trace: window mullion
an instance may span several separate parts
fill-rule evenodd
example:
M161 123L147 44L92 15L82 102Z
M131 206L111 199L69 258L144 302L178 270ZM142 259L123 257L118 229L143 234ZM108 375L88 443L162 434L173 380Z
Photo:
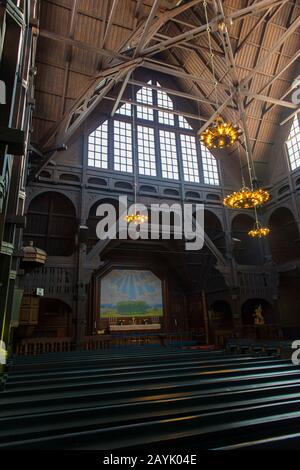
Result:
M114 136L113 119L109 119L108 122L108 134L109 138L108 143L108 169L111 171L115 170L114 169Z
M198 138L196 138L196 146L198 161L199 179L201 184L205 184L204 178L203 165L203 161L202 157L201 146Z
M158 112L157 110L153 110L154 126L154 131L155 149L156 163L156 167L157 177L162 180L162 174L161 155L159 130L158 117ZM153 102L154 106L157 106L157 91L153 89L152 91L153 95Z
M183 163L182 154L180 133L179 132L175 132L176 145L177 153L177 157L179 176L179 180L183 182L184 180L184 174Z

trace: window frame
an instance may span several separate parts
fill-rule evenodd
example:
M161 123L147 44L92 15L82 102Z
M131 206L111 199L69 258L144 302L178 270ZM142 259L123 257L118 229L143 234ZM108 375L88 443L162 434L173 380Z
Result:
M288 167L291 174L300 170L300 118L298 114L296 114L293 119L292 124L290 127L288 136L284 143L284 147L287 158ZM298 165L294 168L292 168L291 157L288 146L288 142L293 139L295 139L296 137L296 144L298 148L299 152L299 157L294 160L296 161L294 162L299 161L299 165ZM294 124L295 119L299 120L298 121L299 133L294 136L294 137L290 138L291 131Z
M108 162L107 168L100 168L88 165L88 149L89 137L97 128L91 131L86 137L86 167L93 171L108 173L112 172L118 175L129 176L133 176L134 172L127 172L120 170L115 170L114 163L114 122L117 121L130 123L132 126L132 154L133 168L135 163L138 178L171 183L170 182L195 186L200 185L210 187L220 188L221 184L221 175L218 161L211 152L207 149L216 162L219 184L213 184L205 183L203 163L203 157L200 143L197 135L193 129L189 129L179 126L179 114L173 114L174 120L174 126L159 122L159 115L160 111L153 109L153 120L145 119L137 116L139 106L143 107L143 103L131 105L131 116L120 114L116 111L115 115L102 122L99 127L106 122L108 123L108 148L107 152ZM155 149L155 153L156 175L140 174L139 169L138 144L138 128L139 126L153 129ZM174 133L176 145L178 170L178 179L163 177L161 158L160 139L160 130ZM181 135L186 135L195 138L196 146L198 172L199 182L189 181L184 178L184 173L181 140ZM153 107L158 107L158 90L152 89L153 103ZM142 88L135 86L134 91L135 99L137 94ZM173 111L179 111L173 101ZM151 84L156 85L159 83L155 80L151 80ZM167 110L172 114L171 110ZM124 105L123 102L120 107ZM136 151L134 150L135 145Z

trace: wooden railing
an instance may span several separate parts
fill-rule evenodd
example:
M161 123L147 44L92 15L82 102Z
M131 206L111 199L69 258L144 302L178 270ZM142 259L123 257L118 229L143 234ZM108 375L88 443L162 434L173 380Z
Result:
M80 344L79 350L94 350L107 349L113 346L122 347L133 345L140 345L155 344L165 346L186 341L190 341L194 338L192 333L183 333L178 332L174 333L162 333L114 335L100 335L86 336ZM13 353L16 355L38 355L43 353L56 352L66 352L76 349L76 346L70 337L66 338L41 338L25 339L15 345Z
M95 335L93 336L89 336L85 337L83 341L81 342L80 347L81 350L92 350L103 349L107 349L111 347L111 336L109 335Z
M216 330L214 334L215 340L216 345L220 346L224 346L227 340L231 338L240 338L256 340L279 340L283 339L283 334L280 325L274 324L266 324L258 326L254 325L244 325L235 328L223 330Z
M72 347L72 343L71 338L67 337L68 338L39 338L27 339L23 340L15 345L14 352L15 355L38 355L43 353L56 352L64 352L71 351Z

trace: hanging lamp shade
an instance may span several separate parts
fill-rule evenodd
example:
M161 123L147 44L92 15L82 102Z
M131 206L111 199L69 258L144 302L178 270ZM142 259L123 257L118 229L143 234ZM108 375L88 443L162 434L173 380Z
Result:
M242 130L238 126L226 121L219 115L213 122L200 136L201 141L207 148L212 149L220 149L231 146L237 141L239 137L242 133Z
M125 219L127 223L131 223L132 222L136 225L142 224L148 221L148 216L147 216L136 211L134 214L128 214Z
M248 209L257 207L262 205L266 203L270 200L270 195L267 190L259 189L250 189L244 186L241 190L230 194L226 197L223 202L225 206L234 209Z
M266 236L269 235L270 231L271 230L267 227L263 227L257 220L252 230L249 231L248 234L251 238L261 238Z

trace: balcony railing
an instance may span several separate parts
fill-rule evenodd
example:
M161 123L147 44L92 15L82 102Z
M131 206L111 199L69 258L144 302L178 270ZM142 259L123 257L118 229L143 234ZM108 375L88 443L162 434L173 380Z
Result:
M173 344L181 344L193 341L193 334L190 332L176 332L174 333L166 333L122 334L86 336L81 342L79 348L77 348L71 337L61 338L40 338L24 339L15 345L13 350L13 354L18 356L39 355L45 353L66 352L78 349L85 351L107 349L113 347L124 347L132 345L140 345L155 344L165 346Z

